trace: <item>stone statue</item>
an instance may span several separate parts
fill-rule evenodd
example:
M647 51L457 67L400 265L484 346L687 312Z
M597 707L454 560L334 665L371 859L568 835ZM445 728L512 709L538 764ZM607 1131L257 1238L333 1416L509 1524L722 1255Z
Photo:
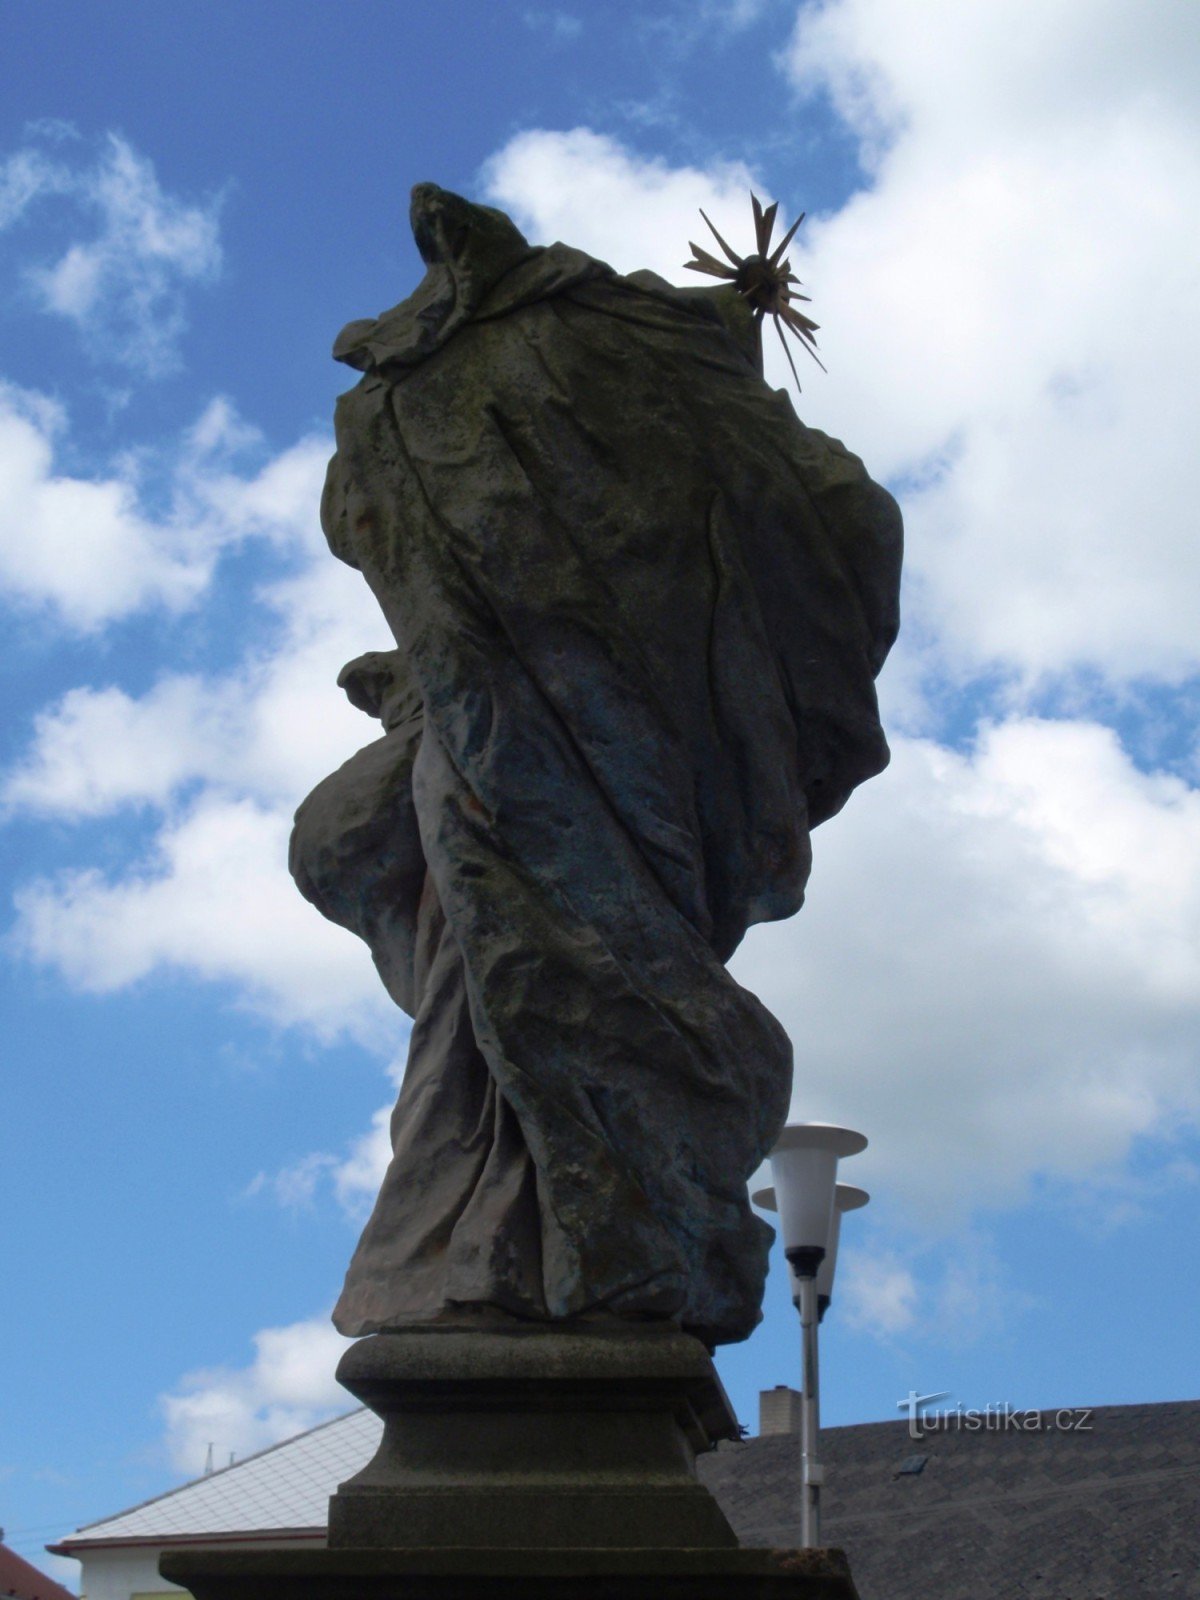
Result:
M339 679L353 703L382 721L385 732L316 788L297 813L291 868L304 895L367 942L390 995L414 1019L408 1067L393 1120L394 1157L350 1268L334 1321L347 1335L397 1329L482 1311L551 1323L590 1317L673 1321L711 1346L746 1336L757 1323L771 1231L748 1210L746 1184L785 1120L793 1063L784 1030L724 968L749 925L799 909L810 865L809 833L888 760L872 684L896 633L901 530L897 506L839 443L799 423L789 398L762 382L746 305L733 288L677 290L648 272L627 277L563 244L533 249L505 216L423 183L413 191L412 226L428 274L408 301L339 335L334 354L364 376L341 400L321 519L334 554L364 572L398 646L349 663Z

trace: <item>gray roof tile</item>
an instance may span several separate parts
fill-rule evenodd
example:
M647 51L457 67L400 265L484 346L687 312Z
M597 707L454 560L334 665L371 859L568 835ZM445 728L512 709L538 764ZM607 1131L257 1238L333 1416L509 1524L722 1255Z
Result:
M1096 1408L1090 1432L930 1433L920 1442L910 1439L904 1420L825 1430L821 1445L828 1474L823 1529L829 1542L845 1546L863 1600L1116 1600L1195 1600L1200 1594L1200 1402ZM381 1426L371 1413L360 1410L79 1532L57 1548L78 1548L93 1542L324 1528L328 1496L373 1454ZM746 1544L791 1545L798 1542L797 1438L770 1435L724 1446L700 1461L701 1474ZM899 1465L917 1451L929 1457L920 1475L898 1475Z
M909 1437L905 1420L825 1430L821 1442L828 1483L824 1495L824 1536L846 1548L862 1600L978 1600L1016 1596L1039 1600L1097 1600L1112 1595L1196 1600L1200 1593L1200 1402L1096 1408L1090 1432L935 1432L919 1443ZM797 1437L773 1435L724 1446L701 1461L701 1475L722 1503L744 1543L789 1544L798 1539ZM901 1461L918 1450L930 1457L921 1475L895 1475Z

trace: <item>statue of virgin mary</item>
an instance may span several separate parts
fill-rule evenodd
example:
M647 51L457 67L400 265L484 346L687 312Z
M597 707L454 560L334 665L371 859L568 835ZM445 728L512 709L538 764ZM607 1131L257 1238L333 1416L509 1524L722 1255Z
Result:
M352 1335L483 1312L553 1323L602 1316L673 1321L712 1345L745 1337L758 1322L770 1231L748 1208L746 1182L775 1141L788 1107L793 1053L781 1026L725 967L750 924L795 913L810 869L810 832L888 761L872 682L896 634L901 527L897 505L840 443L800 423L789 397L763 382L745 306L733 289L677 290L648 272L626 277L566 245L532 248L507 217L424 183L413 190L412 227L428 272L413 296L391 311L343 330L334 354L363 375L341 400L321 518L334 554L363 572L394 634L396 648L350 662L339 681L385 731L315 789L297 813L291 868L304 895L367 942L392 999L414 1019L407 1069L393 1119L394 1156L349 1270L334 1322Z

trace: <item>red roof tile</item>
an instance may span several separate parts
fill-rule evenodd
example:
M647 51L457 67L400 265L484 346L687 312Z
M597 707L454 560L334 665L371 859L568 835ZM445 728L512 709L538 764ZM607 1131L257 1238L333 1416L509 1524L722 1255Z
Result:
M71 1591L35 1567L4 1545L0 1543L0 1600L78 1600Z

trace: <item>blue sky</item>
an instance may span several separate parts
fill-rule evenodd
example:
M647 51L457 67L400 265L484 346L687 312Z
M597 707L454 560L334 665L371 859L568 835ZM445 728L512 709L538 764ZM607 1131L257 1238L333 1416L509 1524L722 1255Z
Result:
M316 520L334 397L350 376L327 356L339 327L403 299L420 273L405 221L409 186L426 179L506 207L537 242L562 238L629 270L648 265L679 281L701 204L731 238L748 239L748 187L808 216L792 259L812 293L829 375L802 371L804 420L845 439L903 499L909 535L905 632L880 684L894 764L817 835L809 904L791 923L753 932L734 967L789 1026L798 1056L793 1114L860 1125L873 1142L843 1173L875 1198L849 1221L822 1357L829 1422L884 1418L912 1387L968 1405L1067 1406L1195 1396L1200 837L1195 501L1199 11L1164 1L1133 9L1111 0L854 0L535 5L72 4L9 0L0 158L0 577L6 698L0 779L7 1066L0 1123L3 1384L0 1388L0 1522L22 1553L199 1471L206 1451L243 1454L340 1409L327 1316L381 1164L383 1120L406 1044L363 950L299 900L284 870L289 814L311 785L371 735L333 686L342 662L388 641L364 586L326 553ZM795 1320L776 1269L761 1330L720 1362L743 1419L753 1424L757 1389L795 1378Z

